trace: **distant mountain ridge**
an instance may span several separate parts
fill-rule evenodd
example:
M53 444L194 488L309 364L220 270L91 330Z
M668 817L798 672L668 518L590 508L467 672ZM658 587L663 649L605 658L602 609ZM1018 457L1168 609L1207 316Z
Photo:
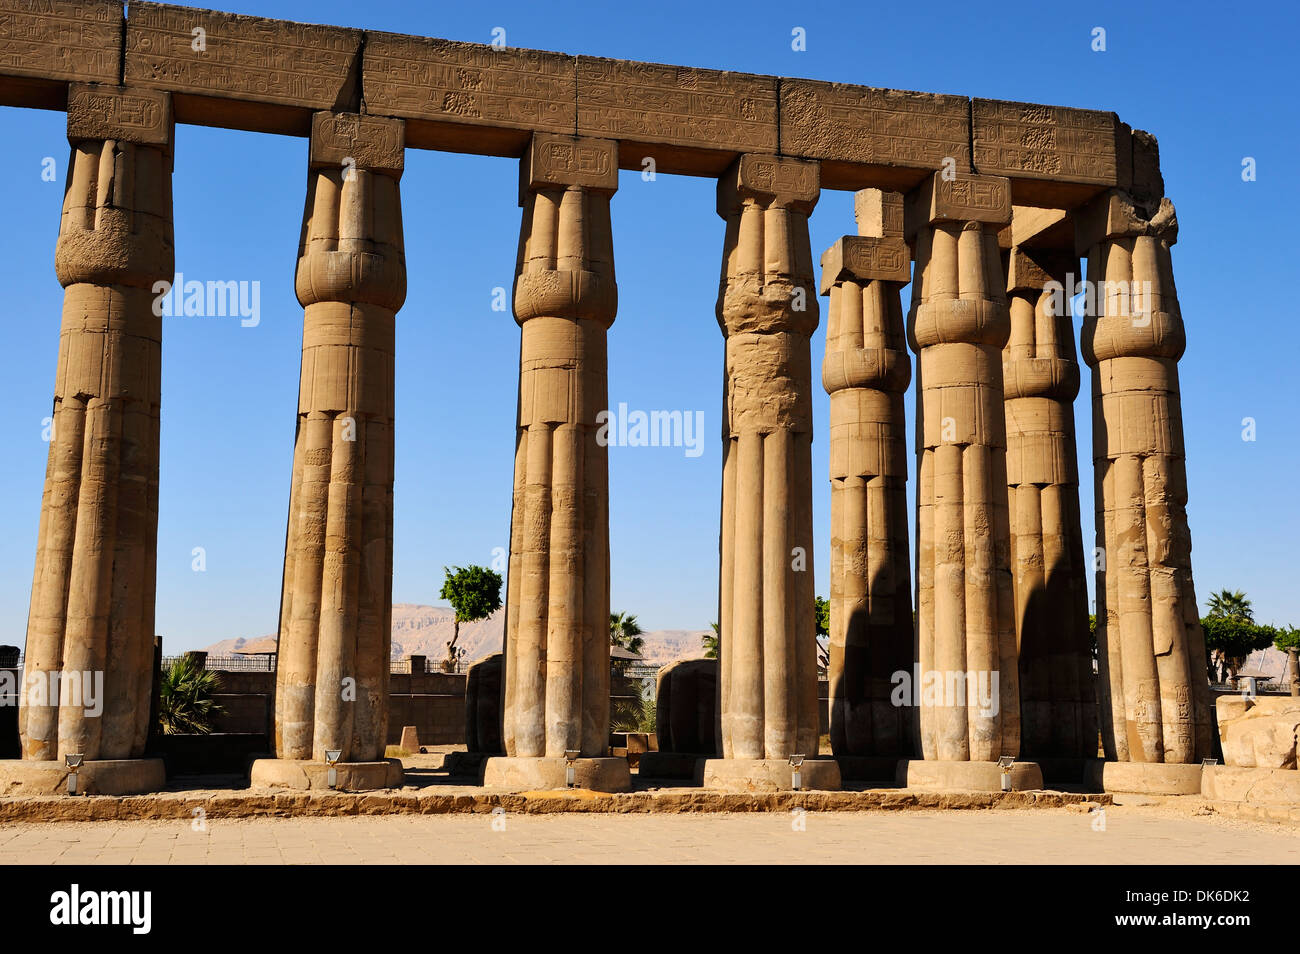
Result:
M425 654L432 662L443 659L454 629L454 613L449 607L414 604L394 604L392 620L392 655L396 658ZM658 630L644 633L643 658L648 665L663 665L681 659L698 658L703 655L702 637L710 630ZM471 663L501 650L503 640L504 608L485 620L461 625L458 645L466 650L466 660ZM205 648L212 655L232 654L262 636L224 639Z

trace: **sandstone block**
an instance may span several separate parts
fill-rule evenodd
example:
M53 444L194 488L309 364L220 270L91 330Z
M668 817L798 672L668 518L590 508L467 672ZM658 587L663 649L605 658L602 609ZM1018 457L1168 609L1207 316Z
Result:
M946 222L975 222L997 224L1011 223L1012 211L1010 180L1002 177L959 173L950 178L941 173L934 173L907 197L905 209L905 233L909 242L913 241L917 231L925 226Z
M901 193L874 188L858 190L854 195L854 211L859 235L884 238L902 238L904 231L904 201Z
M1221 696L1216 701L1218 728L1225 764L1234 767L1297 769L1297 735L1300 730L1300 698L1259 696L1252 700L1244 697Z
M1124 762L1091 760L1085 766L1085 784L1094 789L1110 793L1163 794L1167 795L1200 794L1202 784L1202 764Z
M901 239L879 239L861 236L844 236L823 253L821 260L822 271L819 288L820 295L827 295L834 284L847 280L863 281L886 280L906 284L911 280L911 262L907 244Z
M577 127L580 135L617 139L623 143L629 168L639 168L643 156L654 156L658 172L684 172L718 175L736 153L777 153L777 83L776 77L580 56L576 65L577 101Z
M531 757L499 757L490 759L485 764L483 783L484 787L526 792L567 789L567 763L565 758ZM593 757L574 760L575 788L600 792L622 792L631 790L631 780L627 760L622 758Z
M173 138L170 94L157 90L104 87L86 84L72 84L69 89L67 112L69 141L74 143L86 140L110 140L167 148Z
M323 761L287 759L259 759L252 764L250 779L250 788L285 788L297 790L329 790L328 765ZM398 787L403 783L404 771L400 760L394 758L371 762L338 763L334 766L336 773L335 791L352 792Z
M362 32L338 27L313 25L162 4L133 2L127 22L125 76L128 85L152 87L174 92L177 121L249 129L257 131L306 135L310 127L310 111L359 109L358 71Z
M542 189L561 189L578 186L600 193L611 195L618 189L618 144L612 140L545 134L533 135L528 151L520 165L520 205L524 204L527 192Z
M310 164L312 168L349 165L356 169L381 172L400 177L404 167L404 123L400 120L387 119L354 113L338 113L323 111L313 114L310 141Z
M372 114L401 117L409 120L408 141L415 148L445 148L492 155L518 156L534 131L572 135L577 125L573 57L558 53L492 46L368 31L362 67L367 110Z
M1 0L0 5L0 104L62 109L68 82L116 84L119 80L121 63L121 41L124 25L122 4L113 0Z
M821 160L826 189L858 189L871 186L906 191L951 158L960 172L970 169L968 100L964 97L912 92L800 79L780 80L780 141L782 154Z
M699 769L703 788L731 793L770 792L793 791L793 768L786 759L763 759L732 758L704 760ZM841 787L840 768L835 760L826 759L805 759L800 767L800 790L815 791L834 791Z
M903 760L898 763L896 778L897 783L909 789L925 791L954 791L1001 792L1001 769L996 761ZM1035 791L1043 788L1042 772L1037 763L1016 761L1011 766L1011 783L1013 791Z
M162 790L166 781L164 762L160 759L125 759L121 760L87 760L78 770L78 793L88 795L131 795ZM7 796L48 795L63 795L67 793L69 770L62 760L54 761L0 761L0 794Z

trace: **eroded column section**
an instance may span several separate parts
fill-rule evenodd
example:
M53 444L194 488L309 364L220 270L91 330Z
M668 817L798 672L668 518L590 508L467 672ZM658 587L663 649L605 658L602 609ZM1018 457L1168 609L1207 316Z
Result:
M563 760L566 752L577 752L585 760L607 756L609 717L609 573L607 448L600 434L600 415L607 407L606 335L618 310L609 204L617 186L617 146L613 141L537 134L521 164L520 198L523 214L514 297L515 318L521 327L520 380L506 626L504 724L506 759L489 762L489 773L502 772L496 783L564 784L561 762L519 764L520 759ZM626 780L603 777L584 761L582 782L590 787L622 786Z
M1096 606L1101 686L1101 723L1106 757L1118 761L1192 764L1211 754L1212 729L1203 635L1198 618L1190 563L1191 543L1186 513L1187 489L1177 363L1184 351L1185 335L1172 274L1170 250L1178 235L1174 205L1166 197L1143 204L1122 193L1110 191L1076 212L1076 249L1088 257L1088 281L1094 298L1083 326L1082 352L1092 372L1097 541L1104 559L1098 560Z
M394 323L407 291L399 186L404 154L404 123L352 114L317 113L313 118L307 195L296 279L297 296L304 309L303 352L281 614L275 733L277 758L321 761L329 750L341 751L340 762L373 763L384 757L391 625Z
M719 181L717 209L727 223L717 316L726 340L724 409L720 603L720 705L723 760L770 760L788 788L789 768L781 768L792 753L816 755L818 735L811 509L811 401L810 336L819 322L807 220L819 196L819 167L814 163L744 154ZM761 773L762 766L726 766L713 759L706 766L705 784L728 785L726 772Z
M891 702L895 673L912 674L913 628L906 489L907 469L903 397L912 377L900 300L900 289L911 280L910 254L903 237L903 196L872 189L858 192L855 199L859 236L844 236L822 256L821 293L830 297L826 352L822 368L823 385L830 396L831 551L830 584L830 736L836 756L904 756L912 754L911 708Z
M27 637L23 705L19 714L23 759L43 763L76 753L90 761L138 759L144 754L150 708L155 596L162 310L155 305L174 272L172 209L172 117L167 93L73 84L68 102L68 136L72 147L56 255L56 274L65 290L47 472L44 487Z
M1002 355L1007 433L1007 471L1015 609L1021 680L1022 752L1026 757L1091 758L1097 756L1097 729L1088 619L1088 604L1079 504L1073 403L1080 383L1066 283L1072 284L1078 261L1071 252L1013 246L1006 259L1011 334Z
M1010 566L1002 351L1010 330L997 233L1011 218L1009 180L998 177L936 174L908 197L906 231L914 243L915 272L907 335L918 357L917 389L918 517L918 599L919 719L922 750L925 760L988 762L1019 753L1020 733L1016 636Z

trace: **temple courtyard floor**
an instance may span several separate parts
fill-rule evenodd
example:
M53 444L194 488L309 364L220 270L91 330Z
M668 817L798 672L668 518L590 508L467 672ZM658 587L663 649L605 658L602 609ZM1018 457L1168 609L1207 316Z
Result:
M1198 800L1118 796L1100 812L1077 805L1059 808L963 811L782 811L698 814L511 813L305 817L251 817L43 822L17 821L0 825L0 864L527 864L544 863L641 864L705 863L898 864L957 863L988 864L1300 864L1300 823L1231 817Z

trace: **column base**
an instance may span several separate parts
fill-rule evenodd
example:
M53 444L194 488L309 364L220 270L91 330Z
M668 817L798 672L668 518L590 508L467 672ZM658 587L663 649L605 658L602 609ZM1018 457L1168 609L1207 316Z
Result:
M488 760L492 758L502 757L500 753L452 751L445 756L442 767L450 777L472 777L481 782L485 765Z
M1000 766L994 761L903 760L898 763L896 778L898 784L907 788L926 791L997 792L1002 790ZM1040 766L1034 762L1014 762L1011 767L1011 791L1041 790L1044 786Z
M1085 768L1084 784L1097 791L1142 794L1180 795L1201 793L1203 765L1199 764L1176 764L1106 761L1098 759L1087 761Z
M701 763L711 756L695 753L647 752L639 756L638 771L639 777L647 779L682 780L694 781L698 779L702 770Z
M78 769L77 794L98 795L131 795L160 791L167 783L164 762L160 759L88 760ZM0 795L9 796L67 794L67 781L70 771L62 761L0 760Z
M1295 769L1279 769L1215 765L1203 767L1201 794L1210 799L1260 804L1300 806L1300 772Z
M485 787L524 791L561 790L567 788L567 761L563 758L501 756L489 758L485 764L482 783ZM622 792L631 790L631 779L627 760L623 758L599 757L595 758L579 758L574 761L575 777L575 788L604 792Z
M736 793L793 791L793 770L787 759L732 759L712 758L704 761L700 771L703 788ZM799 770L801 775L801 790L835 791L841 788L841 777L839 765L831 758L805 759Z
M328 772L329 766L323 761L279 759L254 760L250 775L250 788L285 788L297 790L329 790ZM334 766L337 775L335 791L361 791L400 787L404 779L404 771L400 759L385 759L372 762L338 763Z
M842 780L859 781L887 781L893 784L896 779L898 766L900 761L899 757L838 755L833 757L839 766Z

